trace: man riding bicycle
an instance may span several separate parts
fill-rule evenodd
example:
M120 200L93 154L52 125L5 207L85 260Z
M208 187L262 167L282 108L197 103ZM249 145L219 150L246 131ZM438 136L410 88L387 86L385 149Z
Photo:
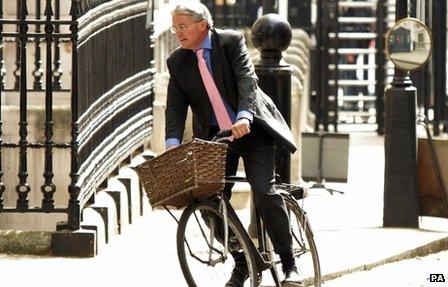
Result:
M226 175L236 174L239 157L243 159L247 179L251 186L255 203L259 210L276 253L280 256L285 277L281 286L301 286L292 250L292 238L290 233L288 216L283 198L277 193L274 187L275 151L277 143L293 153L297 149L291 131L273 102L258 86L258 81L242 34L236 31L215 29L209 10L203 4L192 2L176 6L172 13L172 25L171 30L176 36L181 46L172 53L167 60L170 77L168 88L166 115L166 146L167 150L179 145L182 141L188 106L193 112L193 129L194 137L209 140L218 130L232 130L227 156ZM245 266L245 255L237 251L230 251L236 263L234 271L226 286L242 286L249 273L236 267ZM225 185L225 196L230 199L232 185Z

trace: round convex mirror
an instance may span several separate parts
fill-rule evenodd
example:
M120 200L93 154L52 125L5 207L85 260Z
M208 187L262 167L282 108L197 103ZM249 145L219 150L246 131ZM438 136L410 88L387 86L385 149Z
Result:
M386 41L386 49L388 58L393 62L398 69L408 71L416 70L423 66L426 63L430 56L432 48L432 37L430 32L426 25L418 19L412 18L404 18L395 23L388 33Z

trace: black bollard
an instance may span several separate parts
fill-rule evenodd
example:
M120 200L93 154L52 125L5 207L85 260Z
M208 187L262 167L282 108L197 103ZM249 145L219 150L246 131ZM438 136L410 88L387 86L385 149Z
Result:
M386 91L385 112L385 177L384 204L383 225L386 227L398 226L396 227L418 227L418 200L417 167L416 134L416 89L413 87L407 74L406 76L398 78L395 76L390 88Z
M255 71L259 79L259 86L266 94L270 96L279 109L288 125L291 126L291 80L292 70L290 66L282 60L282 51L286 50L291 42L292 36L292 31L289 23L276 14L266 14L257 20L254 24L251 31L253 45L261 52L261 59L259 63L255 65ZM291 179L291 156L289 152L280 146L277 150L276 161L276 173L280 175L282 182L290 183Z
M409 72L400 70L395 68L394 80L391 84L391 88L387 89L385 99L385 171L384 194L383 226L388 227L418 227L418 205L417 164L416 137L416 90L409 77ZM396 5L396 21L401 19L407 17L407 0L397 0Z

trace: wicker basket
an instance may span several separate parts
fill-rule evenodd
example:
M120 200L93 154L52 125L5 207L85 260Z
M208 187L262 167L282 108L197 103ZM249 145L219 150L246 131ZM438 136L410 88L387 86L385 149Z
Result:
M192 198L202 198L207 197L223 189L224 184L227 144L218 143L195 139L192 141L170 150L151 160L139 165L136 169L150 202L153 207L164 205L179 208L185 207L191 202Z

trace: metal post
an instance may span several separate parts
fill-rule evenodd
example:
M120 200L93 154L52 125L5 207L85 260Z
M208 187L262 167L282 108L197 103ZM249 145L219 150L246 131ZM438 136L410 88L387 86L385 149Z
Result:
M315 88L313 92L315 96L315 127L314 127L316 131L320 129L320 125L322 122L323 113L322 108L323 95L326 90L325 87L323 73L327 67L323 64L325 63L324 59L327 49L324 45L324 39L326 31L323 18L324 16L324 5L323 1L317 1L317 17L315 31L316 45L314 53L314 65L311 66L313 76L311 86L314 86Z
M333 76L328 77L334 79L334 85L331 90L329 94L326 98L327 108L328 112L327 113L328 115L331 110L333 113L331 123L334 128L334 132L338 132L338 122L339 112L338 101L339 79L339 66L338 68L339 60L339 54L338 50L340 45L339 36L340 27L338 17L339 19L339 0L334 1L329 1L330 8L335 12L329 13L329 23L333 23L333 31L336 37L333 39L333 43L334 55L333 53L332 58L334 65ZM332 95L334 99L333 101L330 101L330 95ZM331 63L331 57L328 57L330 61ZM330 75L329 69L327 69L329 75Z
M15 40L15 51L16 49L15 58L15 68L13 74L15 79L14 84L14 90L18 92L20 85L20 66L21 68L20 61L20 41L18 36ZM19 19L21 14L21 8L20 10L21 0L16 0L16 11L17 19ZM17 32L20 32L20 27L21 26L17 25Z
M278 15L274 14L269 14L262 17L255 22L252 28L252 40L256 48L260 50L261 54L261 62L255 65L255 70L259 80L260 88L269 95L277 106L289 126L291 122L291 80L292 70L290 66L281 60L283 51L287 49L292 39L292 31L290 25ZM283 182L290 183L291 160L290 153L283 148L279 147L277 151L276 160L276 173L279 174Z
M417 90L417 105L419 108L423 106L424 96L423 92L423 88L425 84L423 76L423 69L419 69L419 70L412 72L411 71L410 77ZM421 15L417 15L417 0L411 0L410 3L410 17L417 18ZM422 20L421 17L420 20Z
M34 41L35 43L35 61L34 63L35 69L33 72L34 79L33 88L35 90L42 90L42 80L43 72L41 67L42 63L41 58L41 39L37 36ZM36 9L36 13L35 17L38 22L41 18L41 2L40 0L36 0L35 4ZM35 29L36 33L40 33L41 31L41 24L37 23Z
M277 13L277 1L275 0L262 0L263 8L263 15L271 13Z
M2 92L4 88L3 81L4 77L3 70L4 63L3 62L3 38L4 37L0 36L0 210L2 210L4 206L3 205L3 195L6 189L3 183L3 175L2 154L3 143L2 138L2 123L3 125L2 119L1 108L2 104L1 100L2 96ZM3 1L0 1L0 18L3 18ZM0 23L0 33L4 32L3 31L3 23Z
M423 77L425 81L426 85L424 85L424 97L423 106L425 115L428 120L429 118L429 112L431 101L431 90L432 84L431 84L434 79L431 74L431 69L429 64L426 64L423 68ZM432 12L430 8L430 4L429 1L425 1L424 5L425 13L425 21L428 26L432 31L432 26L430 22Z
M443 128L446 133L447 128L446 113L447 98L446 89L446 33L446 21L447 5L446 1L439 1L433 0L433 34L434 40L433 59L433 70L434 80L433 84L434 98L434 116L433 127L435 136L440 134L440 124L443 124Z
M377 52L375 56L376 68L375 73L376 83L375 88L377 97L375 102L376 108L376 112L377 132L380 136L384 134L384 101L385 79L385 56L383 52L384 43L385 21L385 13L384 0L378 0L377 5L377 9L376 13L377 19L376 23L377 35L375 44Z
M297 27L301 28L310 33L312 28L311 18L312 10L312 0L302 0L300 1L288 1L288 20L292 27Z
M53 81L52 85L54 90L61 90L62 87L61 78L63 74L63 71L61 67L60 50L61 50L60 43L60 39L56 37L54 41L54 66L52 74L53 74ZM60 20L60 0L55 0L55 11L54 15L56 21ZM60 25L56 22L54 31L56 35L57 34L60 33Z
M26 17L28 14L26 0L20 0L20 7L19 44L20 50L20 79L19 83L20 103L20 110L19 133L20 137L19 142L19 173L18 171L19 182L16 186L16 191L18 195L17 205L17 209L21 211L26 211L29 207L28 195L30 191L30 186L27 181L28 176L27 155L27 151L28 143L27 138L28 132L27 128L28 124L27 119L27 61L27 55L26 51L28 35L28 26L26 21Z
M320 95L320 123L325 131L328 132L328 105L329 85L328 85L330 78L328 66L330 59L329 49L330 45L329 30L328 24L329 20L329 12L328 14L329 5L328 1L319 1L321 6L320 7L321 11L320 11L321 30L320 35L321 39L320 56L321 57L320 64L320 76L319 74L321 88L320 89L321 94Z
M409 77L409 72L400 70L395 67L395 73L391 88L387 89L385 105L386 106L385 117L385 179L383 225L386 227L396 226L401 227L418 227L418 209L416 135L416 90ZM396 5L396 21L401 19L407 17L407 0L397 0Z
M223 22L224 26L228 27L230 26L229 11L228 7L227 0L223 0L222 12L223 18Z
M45 111L46 115L45 128L45 159L44 172L43 176L45 181L41 188L42 193L43 193L42 208L48 212L54 209L54 201L53 196L56 190L56 188L52 180L54 176L53 169L53 136L54 132L53 113L53 103L52 99L53 97L52 74L52 49L54 26L50 23L52 14L53 14L51 6L51 0L46 0L45 15L46 19L45 30L46 38L45 36L46 48L46 73L45 96Z
M154 27L155 27L154 16L155 4L155 0L150 0L151 6L151 22L149 30L150 38L149 48L150 52L150 59L151 75L152 83L150 92L151 94L150 102L153 103L155 99L154 91L155 85L155 79L156 68L155 51L155 47L156 39ZM153 110L151 110L151 114L153 114Z
M78 136L79 132L78 115L78 54L77 50L78 38L78 23L77 18L80 11L79 0L72 0L72 4L70 14L72 19L72 23L70 27L72 47L72 89L71 93L72 125L72 129L71 134L72 138L71 143L71 168L70 175L71 181L69 187L69 193L70 197L68 207L68 229L75 230L80 228L81 213L80 209L80 205L78 197L80 193L80 188L78 184L79 176L78 170L79 166L78 160L79 158L79 149Z
M260 7L260 3L259 5L258 0L248 0L246 3L246 12L245 10L246 17L244 26L250 26L256 21L259 7Z

